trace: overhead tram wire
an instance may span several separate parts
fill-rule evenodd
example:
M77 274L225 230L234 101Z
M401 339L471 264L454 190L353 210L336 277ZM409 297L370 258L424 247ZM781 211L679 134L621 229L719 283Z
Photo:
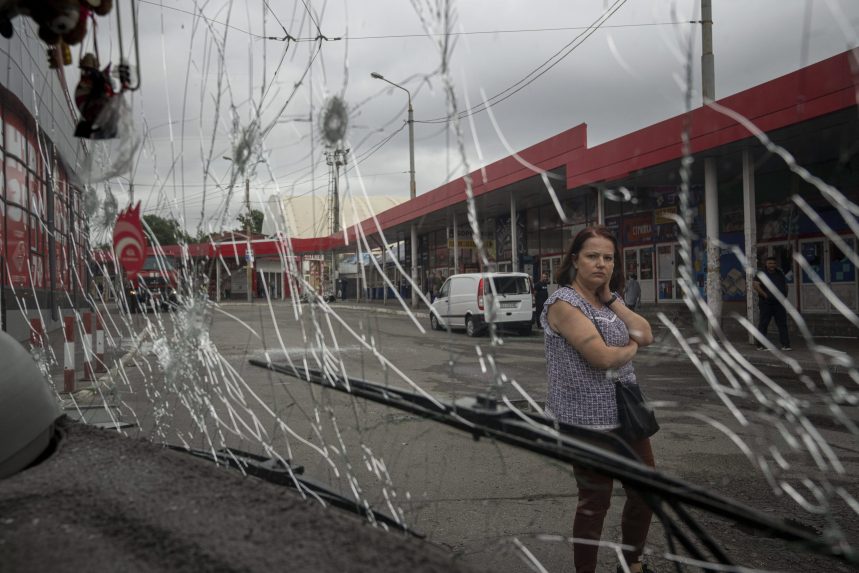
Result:
M342 36L330 37L322 35L311 37L294 37L278 22L284 30L285 36L281 37L261 35L231 24L219 21L191 11L158 3L151 0L139 0L140 3L187 14L205 20L210 23L225 26L254 38L275 41L310 42L318 40L330 41L353 40L416 39L446 35L452 36L489 35L529 33L548 33L589 29L591 27L581 26L488 30L466 31L433 34L421 33L397 34L388 34L365 36ZM700 20L679 20L671 21L605 25L599 27L605 29L618 29L663 26L672 26L688 24L699 24ZM267 1L265 3L270 12L277 18Z
M492 96L483 102L457 114L456 118L461 120L469 116L485 111L489 105L495 105L508 99L535 81L562 61L581 45L627 2L627 0L616 0L586 31L578 35L538 66L521 79L500 92ZM414 120L418 123L432 124L447 123L453 118L448 115L428 120Z
M499 35L504 34L531 33L539 33L584 30L589 30L593 26L569 26L569 27L535 28L465 31L445 33L436 33L432 34L422 33L363 36L343 36L338 39L346 40L404 39L443 36ZM604 29L617 29L662 26L672 26L688 24L697 24L701 21L693 20L680 20L674 21L605 25L600 27Z

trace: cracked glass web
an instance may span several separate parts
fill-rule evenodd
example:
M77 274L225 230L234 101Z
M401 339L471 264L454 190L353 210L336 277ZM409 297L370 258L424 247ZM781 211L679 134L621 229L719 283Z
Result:
M324 379L358 379L413 392L435 405L485 393L514 411L543 414L546 386L541 336L519 338L495 327L497 307L490 305L486 338L430 330L428 280L411 281L406 226L385 229L377 215L389 207L375 189L397 189L398 202L408 197L407 102L399 87L437 113L416 109L416 145L433 146L432 158L420 160L418 195L458 177L463 208L455 220L445 214L422 221L417 233L439 232L436 256L452 264L451 229L472 245L474 266L496 267L496 235L486 222L507 212L480 196L489 164L502 157L531 172L528 191L546 215L564 226L564 249L579 218L571 210L563 174L537 166L517 151L543 138L510 140L506 126L518 123L505 100L527 100L545 75L587 43L604 42L631 85L644 75L626 62L621 19L625 2L594 2L586 18L565 18L581 28L550 36L553 55L519 54L515 70L484 85L476 65L459 67L456 59L493 46L463 33L479 25L459 15L462 4L413 0L404 29L421 29L414 39L372 39L362 26L362 6L304 0L292 3L188 2L171 5L140 1L138 35L147 49L141 65L141 91L123 96L123 135L115 142L93 142L81 170L90 242L71 246L90 255L102 278L113 274L103 253L118 211L139 200L145 213L179 221L179 248L162 246L150 275L168 277L175 267L175 302L131 312L123 280L106 280L89 289L81 272L71 273L105 326L106 372L75 394L59 396L70 416L111 422L123 434L212 453L231 447L296 465L359 505L379 511L475 564L497 570L563 571L571 569L572 519L578 494L571 466L490 440L478 440L429 420L248 365L248 357L320 372ZM659 469L857 551L857 346L814 335L794 298L782 298L808 357L801 361L759 336L771 356L766 367L748 356L756 327L740 311L714 318L698 283L702 225L696 221L703 198L703 159L692 154L687 125L681 129L684 158L660 174L675 187L677 208L665 216L680 229L669 251L656 251L656 265L676 266L674 305L660 306L650 316L658 342L635 359L644 387L654 400L664 430L655 439ZM758 158L792 175L796 191L782 207L814 224L817 242L801 240L792 227L789 258L803 293L859 329L855 272L859 234L856 173L833 185L723 101L709 105L714 116L729 118L753 134ZM847 566L783 544L761 532L703 513L699 521L746 570L804 570ZM683 104L678 114L697 107L697 27L680 23L700 17L693 2L653 13L652 20L671 19L650 38L677 57L662 90ZM235 217L247 212L248 205L264 214L262 233L277 243L256 277L255 302L247 305L244 248L249 239ZM665 524L655 519L645 553L663 567L702 565L665 537ZM633 213L648 202L633 175L602 189L607 213ZM832 0L814 16L840 22L843 44L856 46L856 8ZM609 564L619 555L620 503L615 502L605 524L600 563ZM381 300L340 301L331 265L350 266L362 299L381 293ZM406 64L367 51L368 42L407 47L421 41L421 57ZM720 244L744 282L760 261L748 261L741 242ZM63 364L49 347L33 351L47 378ZM344 246L293 251L299 239L330 236ZM108 61L117 57L110 23L98 30ZM857 168L856 146L848 141L838 151L847 170ZM853 272L852 294L832 278L832 272ZM369 77L374 70L393 80L398 87ZM339 188L337 211L329 201L332 187ZM418 311L411 309L410 290L418 291ZM299 485L302 494L327 503ZM87 333L77 321L78 340Z

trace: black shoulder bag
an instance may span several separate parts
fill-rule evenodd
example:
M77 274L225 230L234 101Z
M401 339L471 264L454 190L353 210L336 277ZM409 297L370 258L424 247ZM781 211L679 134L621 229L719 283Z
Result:
M650 437L656 433L660 428L653 409L649 406L639 384L625 384L615 379L615 391L618 415L620 426L619 433L626 441L634 441ZM608 347L607 342L593 315L588 313L595 327Z

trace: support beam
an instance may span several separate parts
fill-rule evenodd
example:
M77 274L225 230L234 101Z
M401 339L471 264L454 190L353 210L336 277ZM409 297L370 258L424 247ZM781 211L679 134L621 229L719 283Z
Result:
M460 270L459 262L460 256L460 250L458 238L458 223L456 213L453 213L453 230L454 252L454 272L459 274Z
M366 287L366 282L363 280L365 277L362 261L361 252L358 241L356 239L356 300L361 301L364 297L366 299L364 290Z
M719 225L718 196L718 185L715 158L707 157L705 161L705 206L707 258L706 293L709 308L716 320L721 321L722 298L720 268Z
M752 153L749 149L744 149L742 161L743 198L745 247L745 254L747 261L745 270L746 282L746 305L747 319L753 324L757 325L756 308L756 296L752 286L757 267L756 239L757 235L756 224L756 207L754 161ZM754 335L750 332L747 337L750 344L755 342Z
M597 188L597 225L605 225L605 216L604 193L604 186L600 184Z
M214 262L216 269L216 302L221 302L221 263L220 259L216 257L214 260Z
M411 266L411 277L413 285L411 291L411 304L413 309L418 307L418 289L420 288L417 274L417 231L415 223L411 223L410 228Z
M718 321L721 321L722 298L718 238L719 240L718 186L716 168L716 160L712 158L705 158L705 192L707 259L706 293L709 308ZM716 99L712 26L713 22L712 13L712 0L701 0L702 30L702 90L704 105Z
M511 192L510 197L510 203L511 247L511 267L513 272L519 272L518 242L518 237L517 228L518 224L517 219L516 195Z

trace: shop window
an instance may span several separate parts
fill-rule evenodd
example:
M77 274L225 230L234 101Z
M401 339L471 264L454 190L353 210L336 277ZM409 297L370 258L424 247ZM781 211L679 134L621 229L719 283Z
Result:
M562 223L558 212L553 203L546 205L540 207L539 213L540 229L554 229L560 227Z
M829 251L829 281L838 283L845 282L854 282L856 278L856 269L852 262L834 242L830 242ZM853 248L853 239L846 239L848 247Z
M42 233L41 232L39 218L35 215L30 213L29 217L30 249L34 252L41 252L40 238Z
M26 156L25 143L25 130L24 125L20 118L16 115L7 113L5 118L4 145L5 152L12 155L23 162Z
M619 216L624 213L629 211L628 206L623 202L617 200L617 194L611 193L604 194L604 199L603 203L605 215L607 217Z
M679 293L676 292L675 285L676 260L674 253L675 245L661 245L657 247L657 264L658 280L657 291L659 300L671 300L677 298Z
M45 265L43 256L39 253L31 253L30 262L30 270L32 283L33 287L41 289L45 287Z
M562 250L566 251L566 250L572 242L572 241L579 232L588 226L583 222L582 223L570 226L563 227L562 242Z
M26 169L23 164L11 158L7 157L5 163L6 185L6 198L7 202L23 206L27 205Z
M16 287L23 287L29 285L27 262L29 254L27 246L28 240L28 221L25 210L15 205L7 204L6 215L6 246L7 266L11 284Z
M525 213L525 218L527 231L530 233L536 231L540 230L540 225L539 208L530 208Z
M588 203L587 196L583 194L574 196L573 198L567 200L563 203L568 223L577 226L579 225L584 226L588 219Z
M542 254L557 253L564 251L563 236L563 230L560 228L541 230L540 237L541 250Z
M37 151L37 146L33 144L37 137L35 133L31 130L28 129L26 146L27 148L27 164L30 169L38 172L40 164L38 159L39 155Z

